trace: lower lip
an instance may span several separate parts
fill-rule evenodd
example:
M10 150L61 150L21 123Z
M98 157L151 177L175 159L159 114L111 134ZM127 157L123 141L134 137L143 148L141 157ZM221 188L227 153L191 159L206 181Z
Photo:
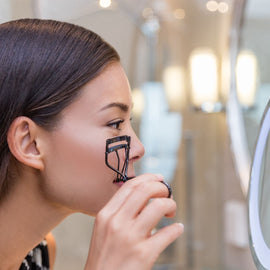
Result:
M120 187L125 183L121 181L122 182L115 182L113 183Z
M114 181L113 183L120 187L126 182L120 181L118 182ZM133 178L135 177L130 177L128 180L128 181L132 179Z

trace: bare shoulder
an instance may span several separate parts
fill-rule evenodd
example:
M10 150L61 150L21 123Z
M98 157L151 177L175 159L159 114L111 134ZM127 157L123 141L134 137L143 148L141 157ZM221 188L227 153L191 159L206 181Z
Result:
M48 244L48 248L50 264L50 269L53 270L54 268L55 259L56 255L56 242L54 237L52 233L51 232L46 235L46 240Z

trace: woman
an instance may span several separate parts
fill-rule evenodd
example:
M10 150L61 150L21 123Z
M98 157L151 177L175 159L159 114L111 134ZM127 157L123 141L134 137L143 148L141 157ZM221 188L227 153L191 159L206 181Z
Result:
M37 269L52 269L55 252L55 244L52 236L49 232L66 217L75 212L82 212L96 217L91 243L85 269L151 269L161 251L183 233L183 225L173 224L162 229L154 235L150 233L163 216L173 217L177 207L172 198L168 198L168 189L160 182L164 179L159 175L146 174L135 178L133 164L143 156L145 150L131 128L130 117L132 104L130 88L116 51L96 34L79 26L54 21L33 19L24 19L0 25L0 205L0 270ZM131 140L127 176L133 179L125 182L116 182L117 174L106 165L104 156L106 139L121 135L130 136ZM117 160L109 160L116 165ZM125 156L119 155L122 162ZM148 203L151 198L155 199Z

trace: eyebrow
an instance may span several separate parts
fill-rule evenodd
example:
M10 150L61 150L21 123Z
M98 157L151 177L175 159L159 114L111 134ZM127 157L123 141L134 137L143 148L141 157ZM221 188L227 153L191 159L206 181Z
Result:
M118 102L114 102L112 103L111 103L101 108L100 111L101 111L114 107L120 108L122 111L127 112L129 110L129 106L123 103Z

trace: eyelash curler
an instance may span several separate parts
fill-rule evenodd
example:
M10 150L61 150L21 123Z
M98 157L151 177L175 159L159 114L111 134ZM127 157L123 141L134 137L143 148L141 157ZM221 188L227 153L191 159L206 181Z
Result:
M106 140L105 163L110 169L117 173L117 177L115 181L116 182L125 182L133 177L127 177L128 166L129 160L130 140L131 140L130 136L125 135L123 136L119 136L111 138ZM115 153L118 163L116 168L109 164L109 155ZM124 160L122 168L120 170L120 164L121 162L118 151L123 149L125 153L125 160Z
M134 177L128 177L127 175L129 159L130 142L131 138L130 136L125 135L123 136L119 136L111 138L106 140L105 163L112 170L117 173L117 178L113 181L116 182L125 182L133 178ZM118 162L117 167L118 168L115 168L109 164L108 158L110 154L115 153ZM125 158L121 171L120 170L120 162L121 162L118 151L123 149L125 152ZM170 198L172 194L172 190L168 183L164 181L159 181L167 187L168 191L168 198Z

